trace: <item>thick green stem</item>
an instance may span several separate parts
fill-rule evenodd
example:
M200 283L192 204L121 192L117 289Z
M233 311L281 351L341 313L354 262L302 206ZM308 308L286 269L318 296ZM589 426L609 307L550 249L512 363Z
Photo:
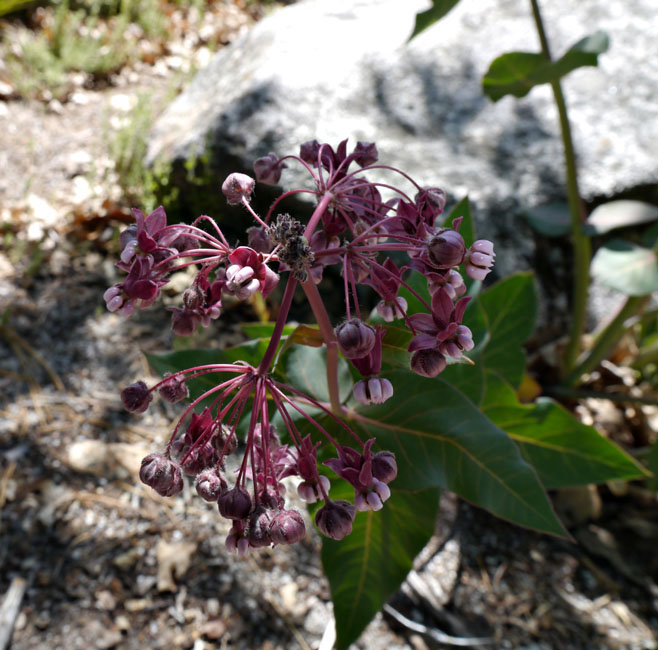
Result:
M580 342L585 326L591 253L590 239L582 231L582 224L586 215L579 191L575 155L565 99L559 80L553 80L551 86L558 111L565 158L568 205L570 211L574 258L574 276L572 318L568 347L565 354L564 367L565 372L569 372L575 365L579 350ZM533 14L541 45L542 53L547 60L552 60L537 0L531 0Z
M342 410L340 402L338 379L338 347L335 334L325 307L317 287L310 277L302 286L306 295L320 329L324 342L327 347L327 362L326 367L327 379L331 408L335 414L340 414Z
M595 369L603 359L607 357L626 331L626 321L644 308L649 300L650 296L629 296L617 315L604 327L596 337L592 348L579 359L577 364L567 376L563 382L565 386L571 387L579 384L583 375Z

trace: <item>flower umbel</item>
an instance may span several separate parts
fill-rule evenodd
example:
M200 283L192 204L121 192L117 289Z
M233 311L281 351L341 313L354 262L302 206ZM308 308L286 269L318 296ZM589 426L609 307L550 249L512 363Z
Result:
M387 450L374 451L375 438L363 442L342 416L357 412L353 404L380 405L393 398L396 388L383 367L386 326L369 324L361 308L362 287L369 287L377 297L376 312L385 323L396 321L410 332L409 368L421 376L434 377L475 347L471 332L462 322L468 300L463 273L478 281L486 277L495 259L492 242L479 240L468 246L459 232L461 217L447 225L439 221L446 204L445 192L436 187L422 187L397 169L404 188L370 179L381 167L375 143L359 142L350 153L345 139L336 149L315 140L302 144L299 156L265 156L254 163L257 182L275 185L291 162L301 164L310 174L313 187L284 193L261 219L250 204L256 181L246 174L232 173L221 186L229 204L247 213L256 223L247 229L247 245L231 246L214 220L204 215L191 224L169 225L162 206L147 216L135 209L135 223L120 235L121 254L117 266L127 277L104 292L108 309L125 317L154 303L173 272L193 267L195 273L178 306L171 307L173 333L186 337L220 317L225 305L271 295L282 277L286 278L270 340L258 365L240 361L199 365L170 374L151 387L139 380L121 391L124 408L137 414L148 410L155 393L170 403L187 402L163 451L144 458L139 478L162 496L173 496L183 489L185 475L193 477L196 493L232 523L225 548L243 557L253 548L301 542L306 536L304 517L286 503L286 478L297 477L297 495L307 503L324 502L314 516L319 532L338 541L350 533L357 511L380 510L391 494L389 485L397 475L396 457ZM326 348L328 402L322 402L281 381L274 367L296 288L302 288L318 322L319 333ZM342 275L346 311L331 321L317 286L328 266L335 266ZM322 464L354 488L354 503L330 498L331 480L319 471L317 455L323 439L337 454ZM277 210L280 199L302 192L315 196L316 208L306 223ZM361 377L354 384L351 403L341 404L337 375L339 351ZM351 443L338 442L320 422L317 412L330 419ZM422 296L409 281L411 274L421 274L428 291ZM202 376L207 390L190 395L189 382ZM227 471L227 458L243 449L235 472Z

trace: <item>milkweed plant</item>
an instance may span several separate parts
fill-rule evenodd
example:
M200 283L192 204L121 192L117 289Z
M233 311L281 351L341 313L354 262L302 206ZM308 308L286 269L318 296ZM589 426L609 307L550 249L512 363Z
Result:
M349 154L347 139L334 148L315 140L302 144L298 156L267 155L254 163L254 177L234 172L223 182L222 191L230 207L246 223L246 245L232 244L214 219L204 214L192 223L168 224L163 206L148 215L134 209L135 223L121 232L119 269L127 276L104 293L108 310L126 317L153 304L173 273L191 267L196 271L178 306L170 307L173 333L187 337L221 317L225 302L276 295L276 322L244 328L254 339L225 350L182 350L148 357L164 379L150 386L141 379L121 390L122 403L129 412L144 413L156 395L167 402L186 402L164 449L155 450L141 461L140 480L164 497L181 493L187 475L192 479L197 493L232 524L225 540L227 552L243 556L260 547L296 544L306 537L305 519L286 497L293 484L300 499L310 505L318 531L325 536L321 557L331 588L339 649L347 647L399 586L434 530L441 487L512 522L555 535L565 535L545 489L643 475L635 461L549 398L522 405L517 398L525 364L522 343L532 333L536 299L532 275L519 273L481 290L495 259L493 242L475 237L469 202L463 199L445 216L446 194L439 188L420 185L402 171L378 162L376 144L359 141ZM308 186L283 192L262 216L250 204L256 183L278 185L287 165L300 165L309 176ZM317 324L296 326L289 322L294 296L303 293ZM279 208L283 199L300 195L313 200L314 210L307 220ZM344 309L330 309L323 298L322 285L339 277Z

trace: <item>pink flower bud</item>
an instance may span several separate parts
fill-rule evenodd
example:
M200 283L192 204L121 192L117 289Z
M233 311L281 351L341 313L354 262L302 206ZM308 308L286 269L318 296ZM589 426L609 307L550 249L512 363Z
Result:
M279 182L281 175L283 169L287 167L285 163L280 161L276 154L272 153L260 158L255 161L253 166L257 182L269 185L275 185Z
M243 488L236 485L233 489L223 492L218 499L218 508L221 515L227 519L241 520L245 519L250 513L252 509L252 501L248 492Z
M352 526L356 513L356 509L350 502L339 500L341 501L331 501L317 511L315 517L315 523L321 533L335 540L341 540L352 532Z
M354 359L364 357L370 353L374 346L376 341L376 334L375 329L362 321L355 318L338 326L335 331L339 347L344 357L348 359Z
M311 140L313 141L308 141L302 144L300 148L300 157L303 161L312 166L317 166L318 162L318 156L321 144L316 140Z
M208 502L216 502L221 493L225 490L227 486L225 480L213 469L208 469L197 475L195 482L195 488L199 496L204 500Z
M378 151L375 143L363 142L359 141L356 145L353 154L355 162L362 167L374 164L378 159Z
M261 506L260 505L249 517L249 525L247 537L250 545L255 548L269 546L272 542L270 535L270 526L273 516L273 511Z
M152 488L162 496L172 496L180 492L183 487L183 481L180 467L162 454L150 454L142 460L139 476L141 481Z
M270 538L274 544L293 544L299 542L305 537L306 531L304 520L300 513L294 510L284 510L273 517L270 523Z
M238 173L231 173L226 179L222 185L222 192L226 197L229 205L236 205L242 203L243 199L248 201L255 186L255 180L246 174Z
M386 484L395 479L397 475L397 465L395 457L393 453L388 451L383 451L375 454L372 460L372 471L373 477Z
M446 360L443 354L437 350L433 349L422 349L413 353L411 357L410 364L412 371L422 376L431 378L435 377L443 371L447 365Z
M121 391L121 398L124 408L128 411L134 413L142 413L146 411L152 399L152 394L145 383L141 380L128 386Z
M418 208L421 215L426 223L431 226L435 223L436 217L442 213L446 204L446 197L445 193L442 189L435 187L424 188L415 195L415 203Z
M430 264L440 269L447 269L458 265L462 263L466 250L465 244L463 238L457 231L450 229L442 229L436 234L430 237L427 244L428 260Z
M158 390L160 396L166 401L171 403L175 403L189 397L189 391L183 375L169 376L160 386Z

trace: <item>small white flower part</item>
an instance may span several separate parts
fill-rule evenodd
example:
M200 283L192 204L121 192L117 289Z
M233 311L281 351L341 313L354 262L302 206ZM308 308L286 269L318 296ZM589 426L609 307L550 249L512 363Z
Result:
M353 395L356 401L366 405L373 404L382 404L393 396L394 391L391 382L385 378L372 377L368 379L363 379L357 382L353 389Z

